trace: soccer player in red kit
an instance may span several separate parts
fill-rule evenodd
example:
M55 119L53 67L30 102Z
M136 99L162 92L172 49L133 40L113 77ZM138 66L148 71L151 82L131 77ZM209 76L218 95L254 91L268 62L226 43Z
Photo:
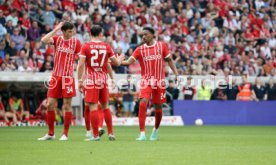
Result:
M93 137L88 138L87 141L93 140L97 141L100 140L98 126L99 128L99 118L98 103L99 101L104 112L104 116L108 131L109 140L116 140L113 134L112 125L112 115L108 106L109 94L107 80L108 68L107 70L108 60L109 59L113 65L119 66L124 57L124 56L115 57L115 54L110 46L102 41L102 37L103 35L101 26L95 25L91 28L92 38L90 42L84 44L81 49L80 57L77 69L79 89L82 93L83 88L85 88L84 98L85 102L89 104L90 110L90 119L93 131ZM83 80L83 76L85 67L86 68L85 73L86 78ZM83 81L85 81L85 87L84 86Z
M92 137L91 125L90 118L90 113L89 104L87 103L85 103L84 114L85 124L87 133L86 131L86 137ZM105 132L105 130L103 128L104 117L104 113L101 107L101 104L99 103L98 102L99 119L99 136L101 137ZM114 81L113 74L112 66L111 66L109 62L108 65L108 73L112 81ZM85 78L85 74L83 78L83 79ZM84 90L83 93L85 93Z
M77 38L73 37L74 33L74 25L70 22L61 22L52 31L47 34L42 38L42 42L46 44L53 44L55 48L54 63L54 67L48 90L48 94L47 95L48 99L47 106L47 113L48 133L44 136L37 140L51 140L55 139L54 128L55 116L56 118L55 111L55 106L58 98L63 98L63 110L65 111L64 118L64 128L62 136L59 140L68 140L68 133L71 122L72 115L72 111L71 107L72 97L76 96L75 85L75 81L73 76L74 66L74 61L76 57L79 53L81 49L81 43ZM54 34L60 30L62 31L62 36L57 36Z
M136 48L131 57L127 60L123 61L121 65L129 65L133 63L137 60L139 61L141 67L141 71L142 80L140 86L140 96L139 113L138 115L139 119L140 135L136 140L142 141L146 140L145 132L145 128L146 112L149 99L152 97L152 102L155 107L155 125L151 135L150 140L157 140L157 134L159 126L161 122L162 116L162 104L166 102L166 88L164 67L165 59L171 68L175 75L175 80L178 81L178 73L176 68L172 60L168 49L166 44L162 42L155 40L154 31L151 27L144 27L142 34L142 42L143 42L140 46Z

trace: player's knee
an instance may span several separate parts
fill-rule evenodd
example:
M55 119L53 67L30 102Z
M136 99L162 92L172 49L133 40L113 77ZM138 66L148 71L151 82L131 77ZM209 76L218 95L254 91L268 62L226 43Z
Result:
M68 104L64 104L63 109L66 111L71 111L71 106Z
M104 109L105 109L109 108L109 105L107 104L101 104L101 108Z
M143 102L147 104L148 102L148 100L144 98L143 98L139 101L142 102Z
M55 102L47 102L46 106L48 111L54 111L55 109Z
M158 109L162 109L162 104L155 104L155 108Z

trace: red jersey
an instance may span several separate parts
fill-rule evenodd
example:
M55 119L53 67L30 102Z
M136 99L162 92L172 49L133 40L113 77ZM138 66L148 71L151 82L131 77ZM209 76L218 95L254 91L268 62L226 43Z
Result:
M72 38L68 40L64 40L62 36L55 36L53 37L55 50L54 61L54 65L53 74L54 76L63 77L61 76L73 77L74 65L74 61L76 56L80 51L81 47L81 43L80 42L77 38L73 37Z
M115 54L112 49L111 46L104 42L95 42L91 41L91 42L86 43L82 46L81 50L80 57L85 57L86 59L86 80L87 85L90 84L94 84L97 82L96 81L104 83L107 81L108 75L107 77L108 72L107 67L108 63L108 59L112 57L115 57Z
M163 42L157 41L153 44L154 45L148 46L145 44L142 45L135 49L135 50L132 55L135 59L139 61L141 68L141 72L142 80L157 80L157 81L165 79L164 64L164 58L168 58L170 56L167 45Z

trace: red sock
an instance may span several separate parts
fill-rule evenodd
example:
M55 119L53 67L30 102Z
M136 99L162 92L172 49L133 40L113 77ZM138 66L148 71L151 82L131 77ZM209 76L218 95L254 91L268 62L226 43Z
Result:
M99 115L98 110L93 110L95 111L90 111L90 119L93 130L93 134L95 138L96 137L99 136L99 132L98 128L99 122Z
M146 114L147 107L147 103L146 103L142 101L141 100L139 107L139 112L138 116L139 120L140 132L144 132L145 128Z
M70 111L66 112L65 111L64 120L64 129L63 134L67 136L68 138L68 132L70 127L72 116L72 112Z
M155 129L158 129L160 125L162 118L162 109L155 109Z
M106 124L108 132L108 134L113 134L113 131L112 128L113 130L112 126L113 128L112 123L112 116L111 112L109 108L108 108L104 110L103 109L104 117Z
M55 111L54 110L52 111L48 111L47 113L47 117L48 131L48 135L53 136L54 134L54 126L55 120L56 114L55 116Z
M99 113L99 128L103 128L104 114L103 110L102 109L98 109Z
M87 106L85 106L84 114L85 122L86 130L89 131L91 130L90 116L90 112L88 104Z

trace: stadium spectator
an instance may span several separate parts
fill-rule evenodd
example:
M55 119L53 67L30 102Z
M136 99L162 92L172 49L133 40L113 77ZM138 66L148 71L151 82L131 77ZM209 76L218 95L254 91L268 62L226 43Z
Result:
M0 41L2 41L4 37L7 32L7 30L1 23L0 26Z
M225 100L229 99L227 97L228 92L227 94L227 87L224 83L220 82L218 85L218 86L214 91L211 96L211 100Z
M192 78L193 77L189 76L187 78L187 84L185 86L184 85L182 90L183 94L183 99L186 100L194 100L195 98L196 93L196 89L194 85L192 83Z
M256 95L253 89L253 85L248 82L248 77L247 79L248 75L246 74L245 74L241 76L242 80L242 84L238 86L238 88L239 92L237 96L237 100L246 101L257 100Z
M6 112L5 108L2 102L2 97L0 94L0 117L2 117L8 125L11 125L9 121L10 117L12 120L12 125L16 125L17 123L17 118L15 113L10 112Z
M123 84L121 88L121 91L123 99L123 102L124 114L125 112L124 116L127 117L132 117L133 114L132 114L134 110L134 98L136 94L136 87L134 83L132 81L132 77L133 76L129 75L127 77L127 84Z
M41 17L43 21L44 24L47 25L49 25L52 29L56 20L56 17L52 10L52 7L48 4L46 4L45 10L42 14Z
M167 88L166 89L167 94L172 97L171 101L176 100L178 99L179 95L179 90L180 89L176 88L176 84L175 84L174 80L169 80L169 83Z
M227 100L235 100L237 99L237 95L239 91L238 88L237 84L236 83L236 79L233 79L232 82L229 82L229 80L227 77L227 84L228 82L227 87Z
M270 78L268 83L266 87L267 100L276 100L276 86L274 82L273 78Z
M121 111L122 105L122 100L120 93L120 89L114 81L113 81L111 85L111 88L109 90L109 95L110 93L109 97L110 109L112 111L113 115L118 116L118 117L123 116Z
M6 23L6 19L5 19L3 10L0 10L0 24L2 24L4 26Z
M28 122L29 118L29 111L26 111L24 107L23 101L19 96L19 94L15 93L13 94L12 94L9 100L9 112L13 114L17 114L16 115L19 119L21 121Z
M267 100L267 92L265 87L262 83L262 81L260 77L256 77L255 84L253 87L254 92L256 95L256 101L260 101Z
M250 50L254 52L254 58L248 58L257 61L263 57L263 62L258 64L260 68L268 63L269 57L274 61L273 51L275 51L275 38L276 16L274 4L270 1L264 3L265 5L259 5L259 2L263 4L263 0L256 3L252 0L248 1L197 1L182 2L170 1L165 1L161 3L153 1L134 1L130 4L123 1L104 1L100 3L96 0L87 1L83 0L77 4L70 0L62 1L54 0L49 3L40 1L30 7L30 22L38 21L40 29L40 36L51 31L57 21L62 19L75 21L78 20L83 23L81 28L77 31L77 37L82 41L84 38L83 34L90 29L92 24L104 25L105 33L105 37L112 41L113 39L113 49L117 49L118 45L123 45L123 52L127 51L128 45L133 48L141 42L141 36L139 36L142 26L147 24L155 29L158 33L158 38L168 43L169 48L174 52L179 52L184 56L176 60L178 64L177 69L182 74L188 75L196 73L194 68L194 62L197 65L203 65L213 59L213 69L205 69L197 73L198 75L212 74L220 75L225 68L222 68L222 61L214 58L213 50L218 55L224 55L227 50L232 58L226 60L231 60L232 65L226 66L230 74L234 74L238 76L242 75L243 71L250 72L250 75L258 75L267 76L275 74L275 65L273 65L271 73L260 73L252 68L240 67L239 60L243 64L247 64L248 59L244 54ZM13 28L23 27L21 29L28 27L28 18L26 18L26 3L15 3L14 10L8 2L4 2L2 10L0 12L0 21L9 34L13 34ZM11 18L7 23L3 16L7 16L12 15L19 20L17 26L13 26L14 23ZM267 41L270 50L261 43L260 40ZM116 70L116 72L124 73L128 73L132 66L130 66L123 72ZM194 54L194 50L200 52ZM224 46L217 49L219 45ZM30 35L28 39L30 42Z
M13 10L10 15L9 14L6 18L6 22L12 21L11 22L13 27L16 27L18 22L18 15L16 10Z
M4 50L6 54L10 54L8 55L13 59L15 59L16 56L18 52L17 53L16 44L14 41L7 42L9 41L6 40L6 46ZM7 39L8 38L10 37L5 38ZM8 36L10 35L6 35Z
M18 28L14 28L13 30L13 34L11 36L11 41L15 42L16 44L16 50L19 51L23 48L26 41L23 35L19 34L19 32L20 32Z
M201 83L200 87L197 89L197 100L209 100L211 99L211 95L212 93L210 87L208 87L207 83L206 85L206 80L202 80Z
M29 41L37 41L40 37L40 29L38 25L38 22L37 21L33 21L31 26L32 27L28 28L27 34L28 32L28 37Z

